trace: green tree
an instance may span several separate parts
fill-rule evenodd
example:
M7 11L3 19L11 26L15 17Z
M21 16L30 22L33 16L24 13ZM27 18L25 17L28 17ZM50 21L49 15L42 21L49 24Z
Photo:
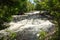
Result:
M27 12L32 11L36 8L35 7L34 4L29 1L27 3Z
M39 0L36 2L36 4L40 9L38 10L47 10L51 13L50 14L54 16L54 18L53 19L57 22L58 26L58 39L56 40L60 40L59 38L60 36L60 0L41 0L39 3ZM37 8L36 7L36 9L37 9Z
M4 23L9 22L11 21L12 17L10 16L20 13L25 12L27 8L26 7L27 0L0 0L0 30L6 28L4 24Z

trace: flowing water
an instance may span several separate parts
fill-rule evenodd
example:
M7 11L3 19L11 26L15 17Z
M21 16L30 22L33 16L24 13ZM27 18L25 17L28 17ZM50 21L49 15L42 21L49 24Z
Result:
M35 15L17 15L13 16L13 20L9 23L10 27L5 30L9 30L17 33L17 35L16 40L38 40L36 39L40 36L39 35L38 33L42 30L43 30L47 32L49 32L53 31L54 27L54 24L49 21L46 16L42 16L38 14L33 14Z

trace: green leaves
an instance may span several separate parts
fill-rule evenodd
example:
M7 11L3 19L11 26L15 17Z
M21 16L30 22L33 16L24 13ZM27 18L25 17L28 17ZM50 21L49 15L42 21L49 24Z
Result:
M34 4L33 4L29 1L28 0L27 5L26 9L27 7L27 12L32 11L33 11L35 7L34 8Z
M10 22L12 18L11 17L11 16L19 13L20 12L25 12L27 8L26 9L27 3L26 5L27 1L28 0L0 0L0 29L6 28L4 27L5 25L4 26L2 25L6 22Z
M41 30L40 34L39 32L39 36L38 40L45 40L45 38L47 34L44 30Z
M48 13L54 17L54 19L53 17L54 21L56 21L58 25L58 35L60 38L60 0L43 0L39 1L39 0L35 2L36 4L36 10L41 10L39 11L43 10L47 10L51 13Z

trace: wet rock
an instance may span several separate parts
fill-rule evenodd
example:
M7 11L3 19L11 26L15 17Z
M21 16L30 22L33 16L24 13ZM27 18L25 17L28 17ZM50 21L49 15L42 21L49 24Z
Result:
M13 31L11 32L16 32L17 35L16 40L35 40L38 38L37 34L42 30L47 31L45 32L50 32L54 30L54 26L55 27L53 23L52 23L48 20L46 19L48 18L44 19L46 18L39 15L26 15L22 16L13 16L13 21L9 23L10 27L2 31L0 31L1 34L2 32L5 36L5 34L8 35L10 34L6 34L6 30ZM7 33L9 33L8 31ZM2 36L0 33L1 36L0 37ZM43 19L42 20L42 18L43 18Z

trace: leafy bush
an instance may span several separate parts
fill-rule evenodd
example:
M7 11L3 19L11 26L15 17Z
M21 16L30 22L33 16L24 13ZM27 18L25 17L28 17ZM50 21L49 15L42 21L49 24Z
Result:
M60 39L59 37L60 37L60 0L41 0L41 1L37 1L36 3L37 3L38 5L36 5L40 7L40 10L48 10L50 13L48 13L54 16L54 18L53 17L54 21L56 21L58 25L57 29L58 28L58 39ZM40 6L39 5L40 5ZM36 9L37 9L37 8Z
M45 40L45 38L47 34L48 33L43 30L41 30L41 32L39 34L38 40Z
M11 16L19 13L20 12L21 13L26 11L26 4L24 4L28 1L26 0L0 0L0 30L6 28L4 24L4 23L9 22L11 21L12 17Z

